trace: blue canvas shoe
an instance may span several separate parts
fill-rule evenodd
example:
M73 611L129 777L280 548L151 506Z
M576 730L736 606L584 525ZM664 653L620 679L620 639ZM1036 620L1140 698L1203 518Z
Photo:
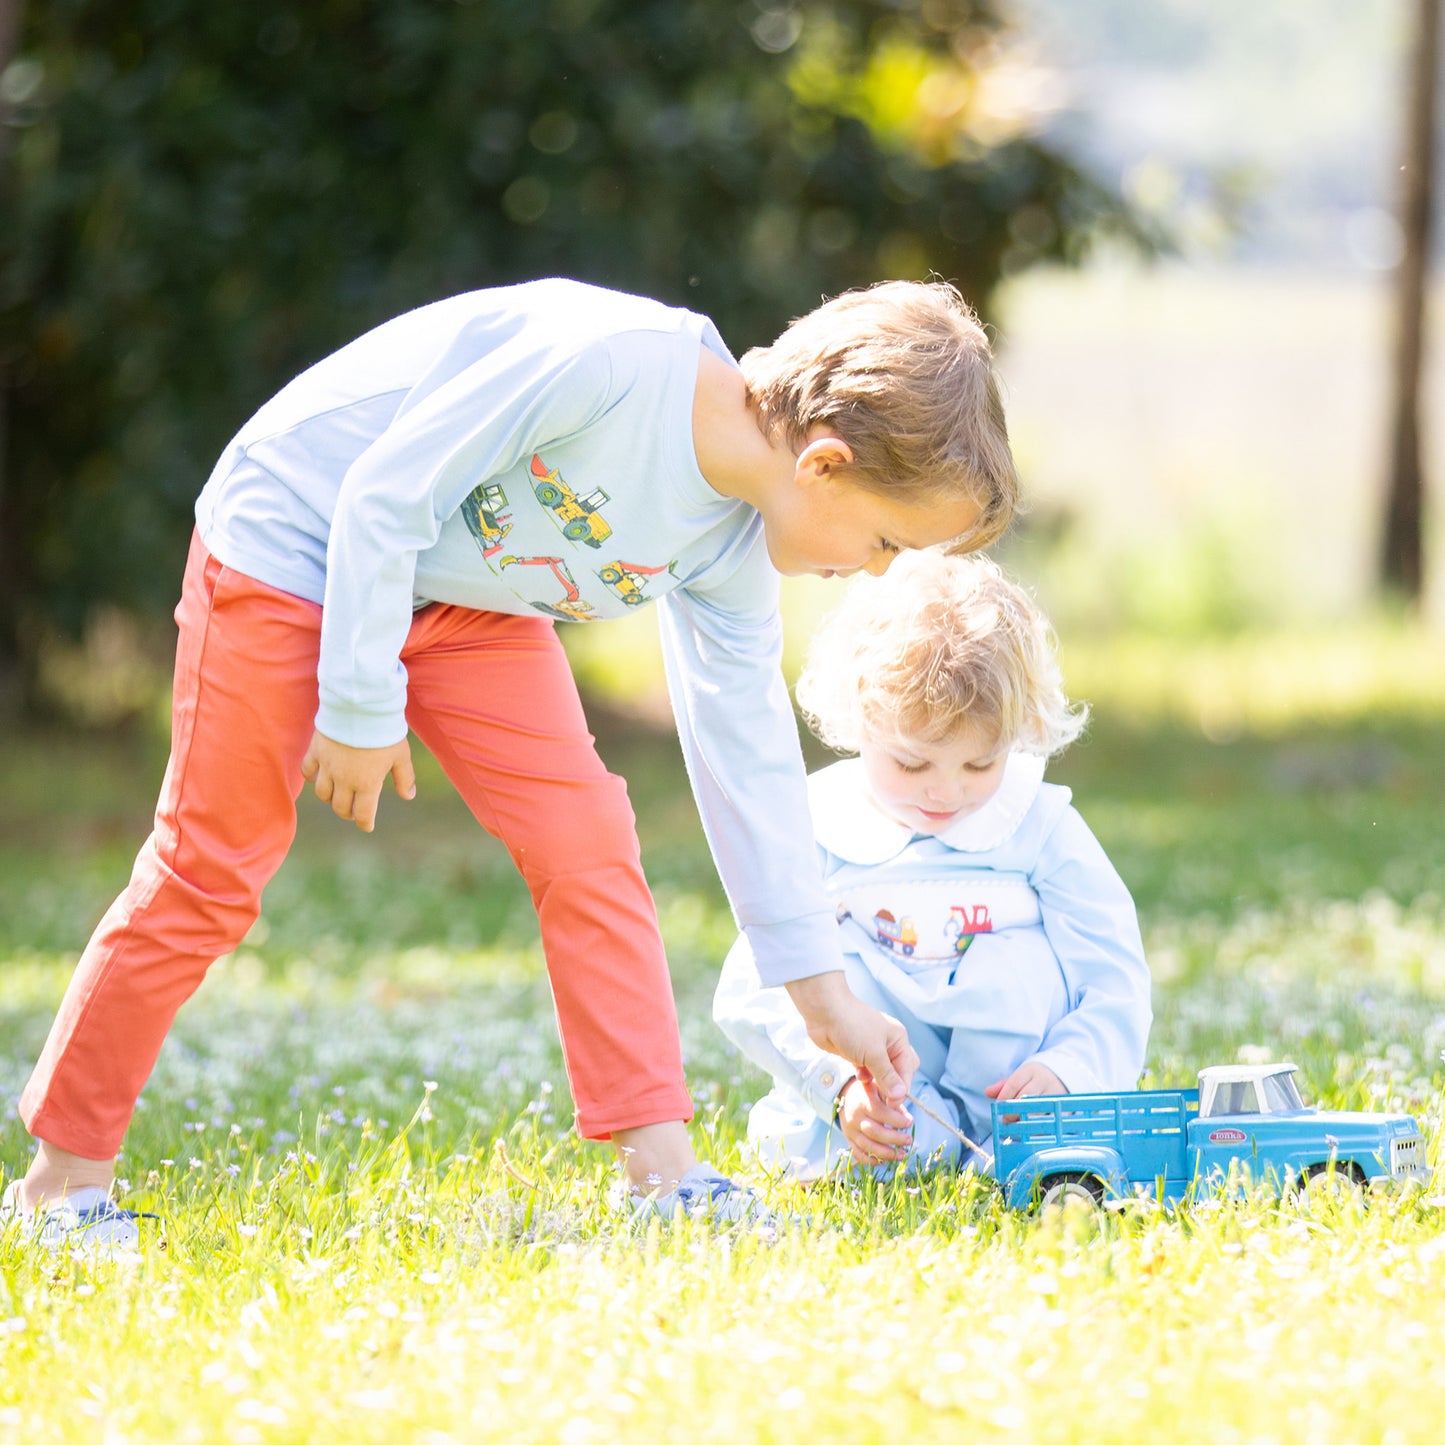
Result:
M776 1224L775 1217L753 1190L701 1162L691 1166L672 1190L662 1193L645 1194L619 1180L612 1188L608 1200L617 1208L628 1207L635 1217L642 1219L654 1216L669 1220L681 1216L719 1223L744 1223L754 1227L771 1228Z
M111 1199L107 1190L97 1187L83 1188L41 1209L26 1209L18 1201L20 1181L16 1180L7 1187L0 1202L0 1227L15 1221L23 1233L45 1249L71 1248L98 1254L113 1254L136 1250L140 1241L138 1219L156 1217L122 1208Z

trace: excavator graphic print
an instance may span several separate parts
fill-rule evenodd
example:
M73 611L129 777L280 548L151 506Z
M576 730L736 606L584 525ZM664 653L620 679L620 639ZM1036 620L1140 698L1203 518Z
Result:
M502 570L512 565L549 567L563 589L563 596L555 603L530 602L534 608L560 620L584 622L596 620L597 616L590 603L583 599L572 575L564 560L554 556L521 557L507 554L499 559L498 566Z

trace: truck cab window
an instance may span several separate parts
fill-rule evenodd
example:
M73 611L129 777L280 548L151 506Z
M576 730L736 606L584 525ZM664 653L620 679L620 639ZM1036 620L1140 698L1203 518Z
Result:
M1264 1091L1266 1112L1289 1112L1303 1110L1305 1106L1298 1090L1293 1074L1281 1073L1265 1076L1261 1081Z
M1222 1081L1216 1084L1212 1095L1202 1113L1206 1116L1243 1114L1260 1112L1255 1086L1252 1080L1237 1081Z

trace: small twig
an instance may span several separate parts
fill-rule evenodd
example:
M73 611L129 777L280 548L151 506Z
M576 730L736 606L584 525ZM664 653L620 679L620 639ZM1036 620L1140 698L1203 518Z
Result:
M537 1192L541 1189L539 1185L521 1173L511 1162L507 1155L503 1139L495 1140L494 1153L505 1172L531 1191Z
M921 1102L911 1091L905 1095L906 1100L953 1135L987 1164L992 1165L993 1157L950 1122Z

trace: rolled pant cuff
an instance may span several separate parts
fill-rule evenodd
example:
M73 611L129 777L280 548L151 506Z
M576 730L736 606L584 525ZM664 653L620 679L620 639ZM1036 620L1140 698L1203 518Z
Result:
M583 1138L595 1141L607 1141L615 1131L673 1122L691 1122L695 1112L692 1098L684 1088L656 1094L642 1100L631 1100L621 1109L577 1109L575 1124L578 1134Z

